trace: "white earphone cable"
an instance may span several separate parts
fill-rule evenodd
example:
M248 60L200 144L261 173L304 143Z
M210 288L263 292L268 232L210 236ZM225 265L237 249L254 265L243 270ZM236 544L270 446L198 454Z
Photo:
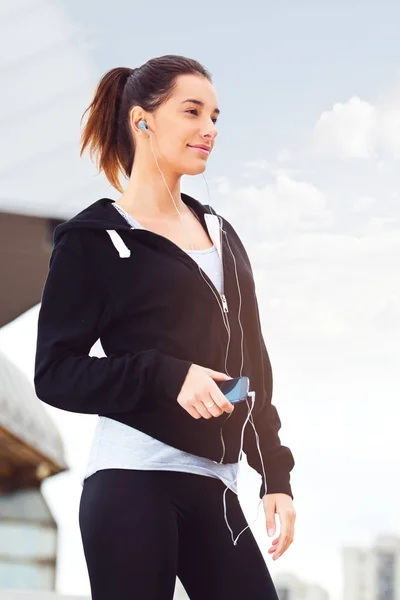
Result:
M218 219L220 230L224 235L234 263L235 275L239 300L238 312L237 317L241 333L241 357L240 376L242 376L244 361L244 334L241 320L242 298L237 268L236 259L230 245L228 236L223 227L222 220L215 212L211 206L209 188L203 173L201 173L206 184L209 200L210 210ZM265 468L259 442L259 436L255 426L252 413L255 405L255 392L250 392L249 395L252 399L252 404L251 409L246 399L246 404L248 408L248 414L242 427L240 447L238 459L239 465L243 456L244 432L249 420L253 428L255 434L257 447L263 471L263 479L265 486L265 495L267 492ZM219 296L204 276L199 264L198 266L199 272L202 278L213 294L217 302L220 309L223 322L227 332L228 338L225 359L225 372L230 377L227 364L231 339L231 329L227 311L224 311L223 305ZM263 500L261 499L257 508L257 515L255 520L244 528L235 538L227 518L226 494L228 490L237 482L239 475L236 478L230 485L227 485L223 495L223 505L225 521L230 532L233 544L236 545L240 536L258 520L260 506ZM159 165L152 143L152 134L148 132L151 150L156 164L165 185L181 220L182 226L191 251L195 249L187 235L183 218L178 208ZM221 252L222 250L222 237L221 239ZM222 435L222 426L221 428L221 437ZM215 478L215 473L212 473Z

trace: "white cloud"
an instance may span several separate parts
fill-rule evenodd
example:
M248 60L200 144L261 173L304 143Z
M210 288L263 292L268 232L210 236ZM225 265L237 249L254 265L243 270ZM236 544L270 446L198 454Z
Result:
M382 108L379 112L379 117L378 124L381 143L394 158L400 159L400 98L396 106Z
M351 158L372 158L375 154L377 118L375 107L355 96L345 103L335 103L331 111L327 111L322 114L314 127L313 144L314 151L320 155L337 156L342 159Z
M353 95L346 103L335 103L331 110L323 112L315 125L312 137L311 149L314 154L321 156L336 157L342 159L365 159L376 158L383 154L396 159L400 158L400 101L398 97L392 99L384 104L374 105ZM379 160L377 164L382 166L383 162Z
M219 177L212 180L211 183L214 183L216 187L216 191L221 195L225 195L230 193L231 191L231 183L227 176L226 178L225 176L223 177Z
M289 344L295 340L312 345L320 343L334 345L348 359L370 361L371 352L377 362L385 363L389 347L395 349L396 339L400 338L400 276L397 271L397 258L400 253L400 228L391 232L372 232L370 228L362 237L348 235L307 233L295 235L283 242L266 241L251 249L260 297L265 303L262 308L269 330ZM388 321L390 317L391 327L383 327L382 320Z
M271 162L264 159L257 159L259 160L250 161L246 161L244 164L245 167L256 170L264 171L269 170L272 164Z
M293 168L284 167L283 165L293 162L294 158L292 152L288 149L284 148L278 151L274 160L266 160L265 158L261 158L251 161L245 161L243 165L245 170L240 175L246 179L257 177L255 176L263 176L270 175L275 176L280 173L286 173L289 175L298 175L302 173L302 170Z
M352 208L354 212L359 212L374 205L377 201L377 199L371 196L357 196L352 202Z
M363 228L363 232L371 236L379 236L388 232L388 225L396 226L398 223L398 219L394 217L371 216L368 221Z
M291 161L293 159L292 154L289 150L285 149L283 149L277 153L277 159L278 163L282 163Z
M332 214L328 206L327 199L323 192L310 182L295 179L283 169L279 169L274 176L272 183L268 183L258 187L251 185L234 188L231 186L232 192L224 199L223 203L228 215L239 225L242 231L251 232L251 239L258 242L269 236L291 235L295 231L307 231L326 226L331 223Z

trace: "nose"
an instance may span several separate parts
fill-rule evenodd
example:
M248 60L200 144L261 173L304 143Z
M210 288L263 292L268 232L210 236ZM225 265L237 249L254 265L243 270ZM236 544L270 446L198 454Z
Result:
M211 122L211 124L207 124L204 129L203 134L204 137L213 140L218 134L217 128L215 123Z

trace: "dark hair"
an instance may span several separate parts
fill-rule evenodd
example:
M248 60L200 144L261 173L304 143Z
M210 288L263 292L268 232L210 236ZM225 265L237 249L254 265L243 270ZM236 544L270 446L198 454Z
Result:
M151 59L137 69L123 67L110 69L99 81L92 102L82 115L81 123L86 113L89 113L87 121L82 131L80 156L88 146L91 158L95 155L98 170L104 172L108 180L118 191L123 192L119 179L119 171L129 178L132 169L134 157L134 141L128 118L131 107L138 105L148 112L153 112L172 95L178 75L198 74L212 81L211 74L198 61L177 55L166 55Z

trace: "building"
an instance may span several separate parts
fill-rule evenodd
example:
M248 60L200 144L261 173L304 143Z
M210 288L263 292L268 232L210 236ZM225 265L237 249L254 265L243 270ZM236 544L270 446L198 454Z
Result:
M372 547L366 548L344 547L342 554L344 577L344 600L400 600L400 538L392 536L379 536Z
M41 491L41 484L43 480L67 469L61 437L45 409L35 395L32 383L4 354L0 353L0 589L30 589L55 590L57 546L57 525Z
M278 594L279 600L329 600L329 595L323 588L318 585L302 581L294 575L289 573L281 573L276 576L274 581Z

